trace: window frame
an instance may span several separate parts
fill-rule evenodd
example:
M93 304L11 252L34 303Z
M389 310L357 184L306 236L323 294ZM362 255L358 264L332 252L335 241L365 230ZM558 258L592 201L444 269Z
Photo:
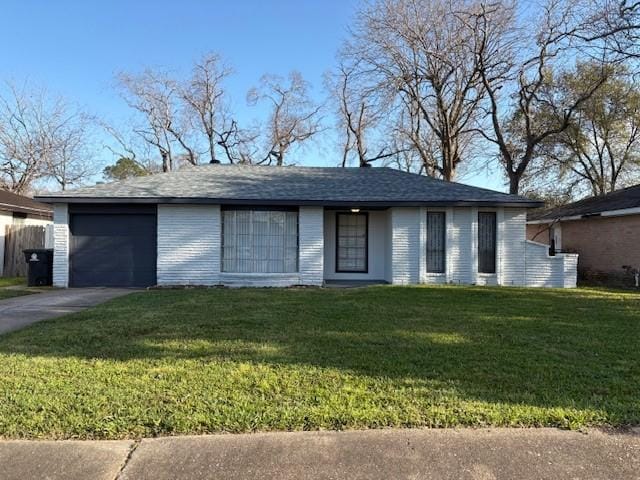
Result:
M425 216L425 243L424 247L425 261L425 273L429 276L441 276L446 274L448 265L447 258L447 227L448 215L446 210L436 209L438 210L427 210ZM441 214L443 222L442 226L443 262L443 269L438 271L433 271L429 270L429 248L429 214Z
M221 274L234 275L293 275L300 273L300 215L299 208L293 207L271 206L232 205L225 205L221 207L220 218L220 270ZM286 272L242 272L225 270L225 211L240 211L263 212L289 212L296 213L296 266L294 271ZM236 256L236 261L239 259Z
M335 273L350 273L369 274L369 216L368 212L351 212L347 211L341 212L340 211L335 213ZM350 216L364 216L365 220L365 247L364 270L340 269L340 264L339 251L340 245L339 243L340 235L339 231L340 227L339 219L341 215Z
M489 276L497 275L498 265L498 215L496 211L492 210L481 210L477 212L477 231L476 235L477 249L477 274ZM493 261L493 271L483 271L481 268L482 264L481 260L480 239L480 219L481 215L488 215L486 214L492 215L494 219L493 244L494 248Z

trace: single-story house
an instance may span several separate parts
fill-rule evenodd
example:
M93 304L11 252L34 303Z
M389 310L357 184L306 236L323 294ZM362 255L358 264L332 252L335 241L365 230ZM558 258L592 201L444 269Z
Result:
M12 193L4 190L0 190L0 277L4 272L5 243L7 227L17 225L40 225L45 226L52 223L53 215L52 207L47 204L38 202L28 197Z
M54 284L59 287L108 286L197 285L263 286L320 285L335 281L369 281L396 284L447 283L575 287L575 255L548 256L547 247L525 241L527 209L542 205L537 201L386 168L340 168L247 166L211 164L39 197L54 206Z
M531 211L527 223L527 238L550 246L552 242L556 250L575 252L579 254L579 271L586 277L601 275L619 277L625 274L625 267L640 269L640 185L615 191L603 196L588 198L550 210Z

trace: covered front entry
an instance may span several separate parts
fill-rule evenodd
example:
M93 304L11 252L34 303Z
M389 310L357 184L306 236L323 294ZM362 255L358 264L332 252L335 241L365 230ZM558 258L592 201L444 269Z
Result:
M97 205L72 205L70 209L70 255L69 260L70 286L75 287L148 287L156 284L157 234L157 218L155 205L104 207Z
M326 208L324 212L324 281L328 284L340 285L344 284L352 286L353 282L374 283L391 283L391 236L390 211L386 209L330 209Z

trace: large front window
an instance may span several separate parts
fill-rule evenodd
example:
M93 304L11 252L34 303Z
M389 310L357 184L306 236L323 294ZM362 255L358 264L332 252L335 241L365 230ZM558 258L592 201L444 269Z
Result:
M338 213L336 221L337 226L336 235L337 239L336 252L336 272L353 272L366 273L368 270L367 260L368 254L368 217L366 213Z
M228 209L223 211L222 256L222 271L237 273L285 273L298 272L298 211L255 210L245 209Z

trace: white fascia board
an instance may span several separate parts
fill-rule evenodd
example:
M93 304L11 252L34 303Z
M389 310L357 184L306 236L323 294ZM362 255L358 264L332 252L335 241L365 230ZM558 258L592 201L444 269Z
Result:
M631 208L605 211L592 214L569 216L550 219L528 220L527 224L531 225L542 224L548 224L560 221L570 221L581 220L590 218L623 216L636 215L640 215L640 207L635 207Z

